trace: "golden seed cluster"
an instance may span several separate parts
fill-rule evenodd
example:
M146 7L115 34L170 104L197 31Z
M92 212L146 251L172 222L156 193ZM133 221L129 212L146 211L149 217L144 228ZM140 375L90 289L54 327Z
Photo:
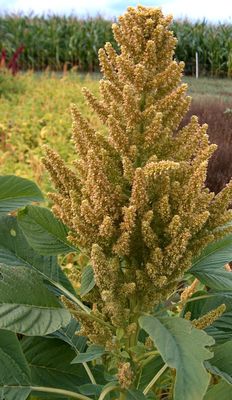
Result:
M228 232L221 227L231 219L231 212L227 210L232 195L232 182L216 196L205 187L208 160L217 147L209 144L206 125L201 126L195 116L184 128L179 129L179 124L189 107L190 99L186 94L187 86L180 83L184 65L173 60L176 39L168 28L172 18L163 16L161 9L138 6L127 11L112 28L119 47L118 54L109 42L99 52L99 59L103 75L100 85L100 99L96 98L85 88L84 93L87 102L103 124L102 132L95 129L81 114L76 107L72 106L73 128L73 140L78 156L73 169L68 168L55 152L49 149L44 161L58 192L50 195L54 203L54 212L70 229L69 239L76 245L84 249L91 258L97 289L95 293L95 307L104 319L117 328L128 328L136 313L150 310L173 291L186 270L191 266L192 259L199 254L206 245ZM103 333L95 320L95 333L92 338L96 343L98 334L109 342L111 331ZM82 317L86 333L90 335L94 328Z
M211 325L225 312L226 308L225 304L221 304L221 305L217 307L217 308L210 311L209 312L198 319L196 320L192 320L191 322L194 327L200 329L204 329L209 326Z

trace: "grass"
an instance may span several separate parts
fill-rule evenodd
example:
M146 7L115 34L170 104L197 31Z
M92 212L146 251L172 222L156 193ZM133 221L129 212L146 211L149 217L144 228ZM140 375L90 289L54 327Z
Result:
M12 88L12 80L9 76L5 77L10 82L5 81L4 92L0 94L0 174L14 174L30 178L36 181L45 192L50 188L49 180L41 162L41 158L43 154L43 145L47 144L58 151L64 159L71 163L74 157L73 146L70 139L71 133L70 103L76 103L87 118L91 117L95 127L101 127L99 122L84 103L81 88L86 85L97 95L99 75L83 75L72 72L66 75L46 73L40 74L25 73L17 75L14 79L14 84ZM201 78L197 80L186 76L185 80L189 85L189 94L193 96L193 104L190 113L194 113L200 116L201 122L209 122L209 132L213 142L219 143L221 161L217 159L216 165L223 165L220 180L220 185L224 184L225 179L228 180L228 175L232 174L232 167L228 168L230 164L229 157L232 146L232 119L230 109L232 105L232 80L224 79L211 79ZM210 166L212 174L215 175L214 167ZM211 187L217 184L211 180ZM223 113L227 109L228 113Z
M187 82L189 86L189 94L195 98L204 97L206 101L208 97L212 98L212 97L216 100L224 101L232 104L232 79L225 79L205 78L201 78L197 79L192 77L185 77L185 82Z

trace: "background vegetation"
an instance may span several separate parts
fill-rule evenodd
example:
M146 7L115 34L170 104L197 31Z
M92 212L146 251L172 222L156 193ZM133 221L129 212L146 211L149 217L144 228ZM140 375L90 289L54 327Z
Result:
M46 17L11 15L0 16L0 51L5 47L9 59L20 45L24 45L25 49L21 57L20 62L23 69L43 70L49 66L52 70L61 70L76 65L80 71L98 71L97 53L99 48L103 47L105 42L109 41L115 44L112 34L111 27L112 21L103 19L102 17L81 19L74 16L67 17L51 16ZM204 21L193 23L185 19L184 21L174 21L172 28L178 39L176 54L177 59L185 61L187 74L195 74L195 51L199 54L200 74L214 76L232 76L232 24L226 24L213 25Z

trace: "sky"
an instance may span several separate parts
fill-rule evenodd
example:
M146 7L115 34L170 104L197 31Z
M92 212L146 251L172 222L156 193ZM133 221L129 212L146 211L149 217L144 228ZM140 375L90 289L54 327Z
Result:
M9 12L19 12L28 13L33 12L37 14L45 13L66 14L66 15L73 14L83 16L93 16L97 14L112 18L124 13L128 6L136 6L138 3L146 6L160 6L165 14L172 14L176 18L182 18L187 17L190 19L194 20L206 18L206 20L214 22L221 22L228 21L232 23L232 0L152 0L141 1L127 0L49 0L0 0L0 13Z

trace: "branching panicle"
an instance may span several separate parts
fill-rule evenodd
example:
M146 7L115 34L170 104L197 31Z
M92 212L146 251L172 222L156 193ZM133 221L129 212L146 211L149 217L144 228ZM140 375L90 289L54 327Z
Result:
M184 65L173 60L176 41L168 27L171 21L170 17L164 17L160 9L138 6L127 11L112 28L120 50L118 55L109 42L99 52L99 60L104 77L100 84L100 99L95 98L86 88L84 92L87 101L105 126L104 133L97 132L75 107L72 108L73 122L73 139L78 154L77 175L68 169L56 153L48 149L45 164L60 194L52 195L55 213L71 228L69 238L77 245L83 246L91 259L100 300L96 307L107 322L116 328L130 326L136 322L135 316L144 311L148 312L160 301L165 299L176 287L183 274L191 265L192 260L206 245L225 232L221 227L232 217L227 210L232 192L231 182L217 197L205 187L208 160L216 148L209 143L205 125L200 126L196 117L192 117L188 125L178 131L179 125L189 107L190 99L186 94L187 86L180 83ZM97 336L101 330L97 325L91 339L99 343ZM128 381L131 373L129 365L123 364L121 370L128 369ZM90 322L82 316L87 334ZM103 334L109 344L112 331Z

